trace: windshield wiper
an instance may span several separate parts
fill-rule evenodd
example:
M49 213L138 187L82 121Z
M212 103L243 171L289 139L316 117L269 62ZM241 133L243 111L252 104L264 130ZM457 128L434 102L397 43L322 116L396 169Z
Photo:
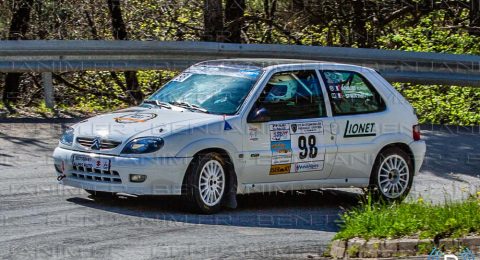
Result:
M199 111L205 113L209 113L207 109L203 108L200 106L193 104L191 104L187 102L171 101L169 104L180 107L185 108L190 110Z
M170 104L156 100L144 100L143 103L147 104L151 104L157 106L161 108L163 107L164 108L170 109L172 108Z

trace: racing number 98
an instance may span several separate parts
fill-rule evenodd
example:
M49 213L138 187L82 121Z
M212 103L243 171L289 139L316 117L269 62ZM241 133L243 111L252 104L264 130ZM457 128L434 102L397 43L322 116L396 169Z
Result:
M298 146L300 150L301 150L299 154L299 158L303 160L303 159L307 158L307 154L309 158L314 158L316 157L318 152L318 148L316 146L316 138L314 135L310 135L309 137L308 135L308 143L306 136L299 136L298 141Z

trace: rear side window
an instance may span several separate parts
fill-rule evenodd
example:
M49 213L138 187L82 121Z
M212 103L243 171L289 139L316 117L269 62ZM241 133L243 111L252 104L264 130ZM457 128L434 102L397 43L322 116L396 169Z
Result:
M385 110L385 103L379 94L371 84L363 76L356 72L350 71L342 71L327 70L320 72L327 88L328 94L334 115L340 115L357 114L377 112Z

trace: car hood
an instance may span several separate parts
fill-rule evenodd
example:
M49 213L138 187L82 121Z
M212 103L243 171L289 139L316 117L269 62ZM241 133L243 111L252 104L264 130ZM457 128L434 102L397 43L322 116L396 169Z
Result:
M166 109L156 109L139 107L135 107L93 117L74 125L75 133L75 137L99 137L103 139L109 139L122 142L137 136L164 136L172 132L215 121L222 120L222 116L197 112L183 111L177 111Z

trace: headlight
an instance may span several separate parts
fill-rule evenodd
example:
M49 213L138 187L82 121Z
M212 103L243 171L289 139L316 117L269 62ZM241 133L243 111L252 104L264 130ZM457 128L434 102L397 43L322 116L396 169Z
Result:
M163 147L164 143L163 139L162 138L152 137L141 137L143 138L138 138L133 140L128 143L127 144L122 151L122 154L136 154L151 153L157 151Z
M69 127L65 130L60 139L60 142L65 145L70 146L73 144L74 136L74 129Z

